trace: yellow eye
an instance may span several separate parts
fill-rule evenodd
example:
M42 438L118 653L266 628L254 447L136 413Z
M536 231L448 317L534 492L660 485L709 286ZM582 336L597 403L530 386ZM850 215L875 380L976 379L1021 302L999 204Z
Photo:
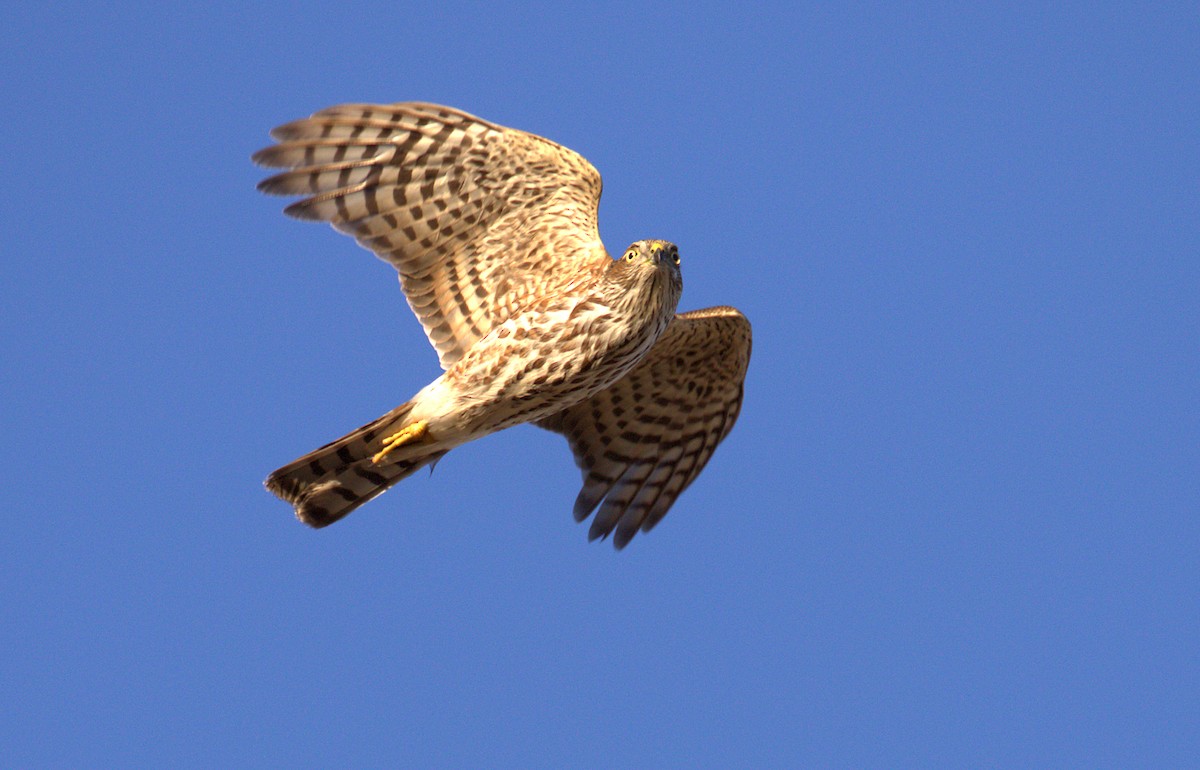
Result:
M679 255L677 251L673 256L673 261L676 266L680 265L681 260Z
M630 249L632 250L627 251L625 255L625 260L632 262L636 258L637 254L636 250Z

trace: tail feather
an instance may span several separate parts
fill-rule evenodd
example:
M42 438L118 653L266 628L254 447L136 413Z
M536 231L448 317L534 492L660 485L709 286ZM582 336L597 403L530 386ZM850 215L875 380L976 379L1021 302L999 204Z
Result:
M448 450L444 445L419 445L403 447L378 465L371 460L378 448L378 441L403 427L413 406L408 402L385 415L273 472L264 483L268 490L293 505L298 519L315 528L324 527L340 519L424 466L437 462Z

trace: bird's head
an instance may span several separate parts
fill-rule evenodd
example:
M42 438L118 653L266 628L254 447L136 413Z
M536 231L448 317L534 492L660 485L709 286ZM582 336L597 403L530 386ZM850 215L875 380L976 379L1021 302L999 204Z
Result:
M635 242L628 247L620 258L613 261L609 270L609 277L622 295L622 302L661 307L673 314L682 291L682 282L679 251L675 244L663 240L649 239Z
M620 260L632 266L642 265L679 274L680 260L679 251L676 245L664 240L648 239L635 242L628 247Z

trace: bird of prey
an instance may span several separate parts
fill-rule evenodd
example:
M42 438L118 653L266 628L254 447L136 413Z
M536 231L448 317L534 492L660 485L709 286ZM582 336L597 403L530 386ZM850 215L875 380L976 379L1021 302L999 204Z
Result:
M547 139L492 123L455 109L424 103L339 105L273 129L275 144L253 155L255 163L284 170L258 184L264 193L304 196L284 210L296 219L326 221L396 268L403 292L439 357L443 373L393 411L271 473L265 487L294 506L298 519L314 527L328 526L458 445L520 423L532 423L565 436L584 477L573 513L580 522L598 508L588 539L610 536L619 550L638 532L652 529L700 472L738 417L751 347L751 325L738 310L724 306L676 314L682 287L679 250L666 240L639 240L613 260L601 242L596 224L602 179L582 156Z

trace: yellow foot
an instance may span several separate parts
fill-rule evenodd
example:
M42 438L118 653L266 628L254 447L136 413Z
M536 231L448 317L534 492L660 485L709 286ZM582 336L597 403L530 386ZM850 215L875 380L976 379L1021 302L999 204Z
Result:
M392 451L402 446L422 439L428 436L428 422L423 420L407 426L383 440L383 449L372 457L372 462L377 464L387 456Z

